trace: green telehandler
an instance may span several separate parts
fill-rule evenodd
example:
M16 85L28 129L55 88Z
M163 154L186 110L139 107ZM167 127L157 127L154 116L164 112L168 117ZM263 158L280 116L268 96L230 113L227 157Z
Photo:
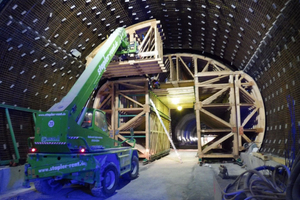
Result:
M87 67L68 93L60 102L55 104L46 112L41 112L36 115L35 136L28 139L29 149L25 166L25 178L24 185L28 187L30 182L34 182L35 188L40 192L46 194L51 194L60 190L64 184L80 184L89 186L93 195L107 197L114 194L120 177L127 179L134 179L138 177L139 169L139 162L137 150L134 148L126 146L122 146L122 142L131 142L135 144L135 140L132 138L127 141L120 142L111 138L109 134L105 113L101 110L88 108L89 103L107 66L110 62L119 47L128 45L126 32L124 28L117 28L110 36L94 58Z

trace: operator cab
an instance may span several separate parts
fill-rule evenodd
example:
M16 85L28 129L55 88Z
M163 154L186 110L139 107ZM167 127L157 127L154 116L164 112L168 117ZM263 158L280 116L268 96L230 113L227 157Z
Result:
M108 131L108 126L107 126L105 113L99 110L95 110L91 109L93 110L88 110L85 115L85 117L81 125L81 127L86 128L92 128L92 127L96 128L96 127L100 129L105 132ZM93 113L94 115L94 121L93 118Z

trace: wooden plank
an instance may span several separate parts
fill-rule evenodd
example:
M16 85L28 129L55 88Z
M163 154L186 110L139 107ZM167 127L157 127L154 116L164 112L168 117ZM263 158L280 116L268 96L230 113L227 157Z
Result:
M271 156L272 160L280 164L285 165L286 165L286 161L285 158L273 156Z
M234 158L234 155L230 154L204 154L200 156L203 158Z
M266 161L270 160L271 157L268 155L264 155L260 153L256 152L252 152L252 155L261 159L264 161Z

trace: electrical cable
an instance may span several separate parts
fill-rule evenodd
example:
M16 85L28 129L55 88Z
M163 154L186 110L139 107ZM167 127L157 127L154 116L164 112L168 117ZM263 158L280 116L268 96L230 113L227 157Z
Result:
M263 166L256 168L252 170L248 170L239 175L234 181L234 182L230 184L222 191L223 195L223 200L233 200L246 199L248 200L256 198L257 199L269 199L280 200L286 198L286 193L287 183L291 175L289 168L283 165L279 165L275 167L269 166ZM266 177L262 171L266 170L270 173ZM300 183L300 177L299 180Z
M286 199L289 200L296 200L300 199L300 190L299 192L300 184L300 152L299 150L296 158L297 159L295 159L292 167L291 174L288 184L286 192L287 196Z

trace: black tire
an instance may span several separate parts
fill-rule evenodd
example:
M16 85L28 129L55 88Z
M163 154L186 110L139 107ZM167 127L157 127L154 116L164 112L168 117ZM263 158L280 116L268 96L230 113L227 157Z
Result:
M34 183L36 190L44 194L53 194L59 191L63 186L64 185L62 181L57 181L53 179L41 179L43 180L38 180L34 182Z
M112 163L109 163L105 168L101 176L102 177L101 186L102 187L96 188L93 186L96 184L92 184L90 185L91 193L96 197L100 197L105 198L110 196L114 194L119 181L119 174L116 165Z
M132 180L137 178L139 174L139 161L137 157L135 156L133 156L132 159L131 166L131 170L127 173L122 176L124 179L128 180Z

